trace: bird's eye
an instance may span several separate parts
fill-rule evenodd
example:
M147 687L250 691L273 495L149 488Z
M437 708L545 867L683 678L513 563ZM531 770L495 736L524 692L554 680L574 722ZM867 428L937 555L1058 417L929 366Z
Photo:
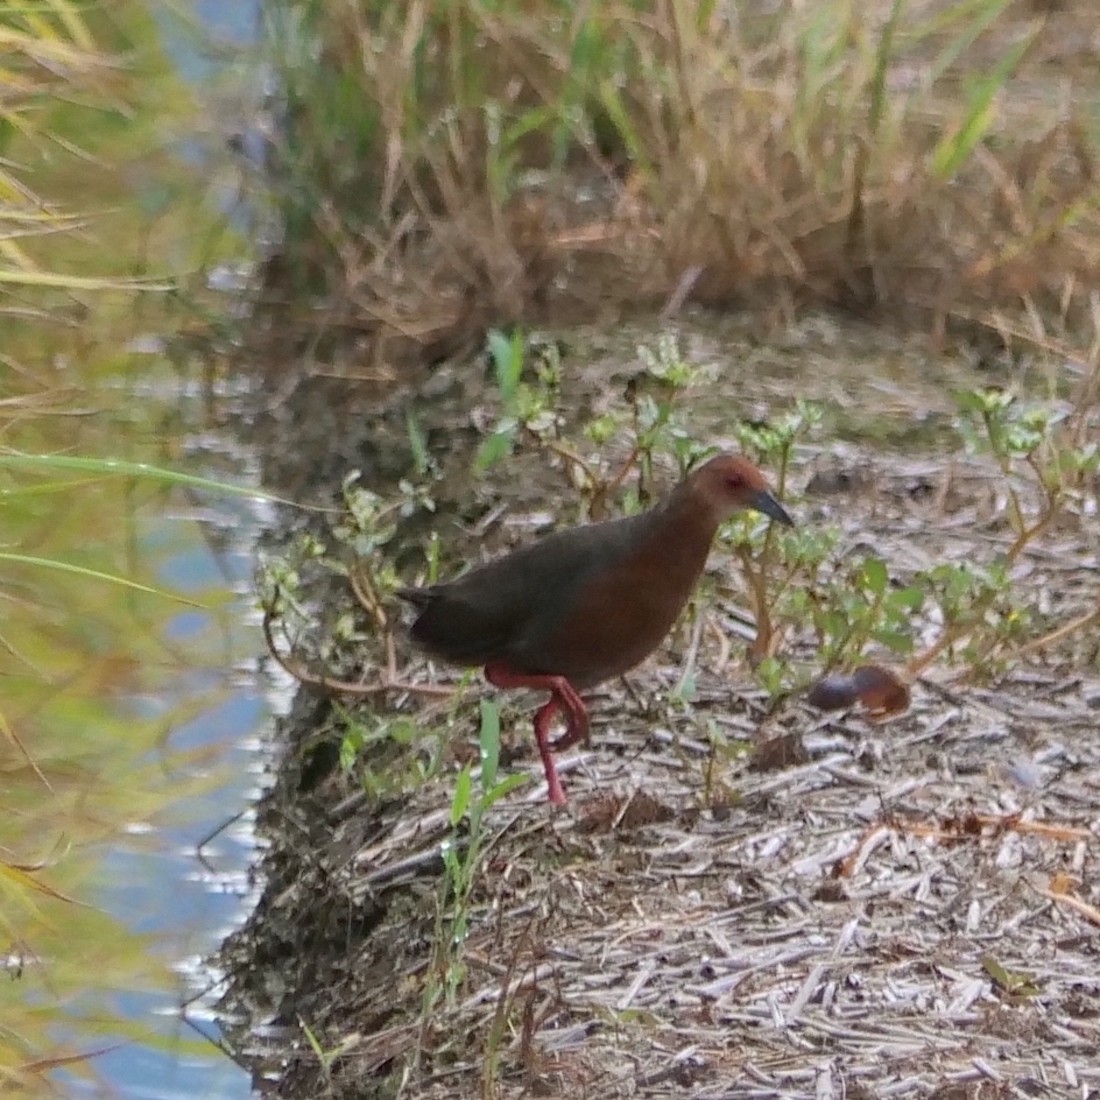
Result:
M744 488L745 482L743 476L739 474L729 474L725 479L728 488L735 489L740 489Z

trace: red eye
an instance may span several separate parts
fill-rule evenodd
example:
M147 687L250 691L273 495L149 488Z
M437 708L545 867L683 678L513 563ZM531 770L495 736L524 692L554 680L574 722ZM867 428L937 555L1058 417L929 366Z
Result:
M745 483L743 476L739 474L731 474L726 476L726 482L728 487L734 489L740 489L744 487Z

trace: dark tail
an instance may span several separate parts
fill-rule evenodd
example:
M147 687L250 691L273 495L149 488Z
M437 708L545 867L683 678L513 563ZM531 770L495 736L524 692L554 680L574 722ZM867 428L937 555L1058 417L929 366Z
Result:
M396 590L395 594L421 611L427 608L433 600L433 594L429 588L404 587Z

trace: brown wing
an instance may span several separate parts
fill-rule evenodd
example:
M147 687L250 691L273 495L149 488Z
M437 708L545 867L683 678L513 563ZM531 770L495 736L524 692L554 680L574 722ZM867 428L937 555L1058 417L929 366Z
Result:
M400 595L422 609L410 632L414 641L428 652L457 665L485 664L495 660L510 660L521 671L544 671L539 653L561 619L573 611L579 592L595 577L611 572L645 536L653 513L560 531L474 570L452 582L422 589L404 590Z

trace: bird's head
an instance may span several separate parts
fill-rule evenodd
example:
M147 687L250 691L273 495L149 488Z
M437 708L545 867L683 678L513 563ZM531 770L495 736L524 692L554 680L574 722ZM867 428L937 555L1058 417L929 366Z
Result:
M708 504L719 522L740 510L751 509L762 513L787 526L793 526L793 520L775 496L761 471L750 460L738 455L722 454L711 459L688 476L687 485Z

